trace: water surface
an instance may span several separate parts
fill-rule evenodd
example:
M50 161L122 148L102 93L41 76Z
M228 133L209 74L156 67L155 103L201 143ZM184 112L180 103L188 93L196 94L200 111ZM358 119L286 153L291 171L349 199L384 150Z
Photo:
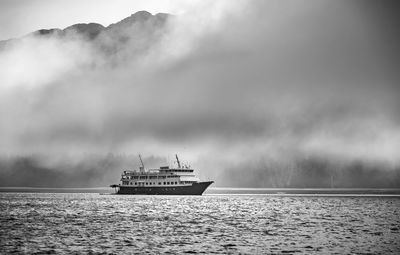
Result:
M91 193L0 193L0 253L102 253L106 254L113 253L125 254L160 253L278 254L324 254L328 253L391 254L400 254L400 201L399 197L341 196L287 196L265 195L231 195L179 196L132 196L102 195Z

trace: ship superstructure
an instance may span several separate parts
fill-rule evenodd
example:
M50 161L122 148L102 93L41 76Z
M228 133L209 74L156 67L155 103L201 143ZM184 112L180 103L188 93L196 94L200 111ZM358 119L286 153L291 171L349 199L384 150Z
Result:
M123 171L121 178L121 184L117 185L111 185L111 187L118 188L117 194L134 194L165 195L200 195L205 191L207 187L213 183L213 181L208 181L202 182L196 176L193 169L186 165L182 166L177 155L176 154L177 167L170 168L169 166L163 166L157 169L145 169L141 156L139 155L141 165L138 170L128 171Z

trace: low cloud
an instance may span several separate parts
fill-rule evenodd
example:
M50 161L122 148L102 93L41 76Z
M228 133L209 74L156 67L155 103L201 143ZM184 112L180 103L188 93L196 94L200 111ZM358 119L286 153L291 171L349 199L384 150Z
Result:
M223 185L236 184L237 169L249 167L254 170L253 176L261 176L266 186L292 186L279 178L271 183L267 180L271 173L265 165L271 162L286 175L288 165L303 166L307 160L327 161L330 167L321 169L352 169L358 164L364 166L359 175L369 174L377 165L394 173L398 172L400 136L398 73L394 65L397 53L389 50L400 39L389 28L383 33L380 26L394 26L392 14L371 13L369 1L362 4L322 1L267 1L263 2L243 1L233 8L226 0L214 4L191 7L183 14L169 17L164 14L152 15L142 12L104 30L93 38L89 38L75 28L65 34L33 35L6 44L0 54L0 125L1 153L15 155L45 154L60 158L71 153L74 158L85 153L104 155L108 153L141 153L158 157L179 152L205 175L219 180ZM252 177L248 185L262 186Z

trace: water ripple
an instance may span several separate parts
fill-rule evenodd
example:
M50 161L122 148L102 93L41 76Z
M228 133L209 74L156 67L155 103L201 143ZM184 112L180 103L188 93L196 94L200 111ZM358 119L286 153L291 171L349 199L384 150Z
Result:
M126 254L193 253L216 254L283 254L369 253L398 254L400 250L400 220L399 216L400 198L361 197L305 197L237 196L233 195L225 196L212 195L195 197L187 196L104 196L93 194L0 193L0 253L11 253Z

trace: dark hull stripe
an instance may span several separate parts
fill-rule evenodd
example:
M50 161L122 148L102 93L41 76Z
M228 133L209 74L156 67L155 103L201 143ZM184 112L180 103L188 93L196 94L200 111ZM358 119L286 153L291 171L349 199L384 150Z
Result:
M186 186L177 186L155 187L133 187L119 186L119 190L118 190L117 194L135 194L140 195L138 194L149 195L201 195L207 188L207 187L213 183L213 181L208 181L206 182L201 182Z

